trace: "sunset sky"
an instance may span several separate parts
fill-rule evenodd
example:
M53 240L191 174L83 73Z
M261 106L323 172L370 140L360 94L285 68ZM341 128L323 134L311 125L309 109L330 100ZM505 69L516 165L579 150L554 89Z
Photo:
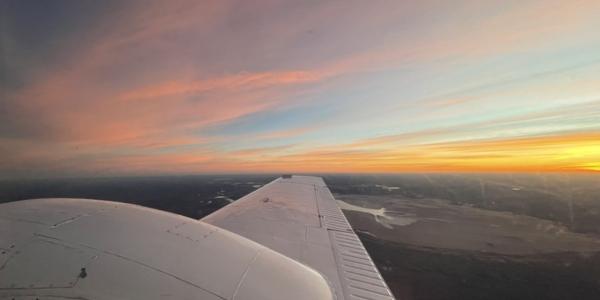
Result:
M478 1L216 1L0 1L0 177L95 176L257 172L328 172L545 171L600 172L600 0Z

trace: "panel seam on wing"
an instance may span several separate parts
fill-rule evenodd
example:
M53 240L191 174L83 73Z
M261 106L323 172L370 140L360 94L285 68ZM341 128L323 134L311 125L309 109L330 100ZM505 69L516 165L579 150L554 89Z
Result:
M68 241L55 237L47 235L41 234L36 234L37 236L55 240L61 243L66 246L78 246L94 250L100 253L111 256L119 258L127 261L150 269L173 278L187 284L202 290L215 296L222 299L226 300L227 298L216 293L184 279L176 275L136 260L110 251L97 248L86 244L80 243L72 243Z
M240 280L238 282L231 299L233 300L235 299L240 288L248 273L250 268L252 265L258 258L262 253L262 250L258 250L254 256L250 261L246 267L244 271L241 276Z

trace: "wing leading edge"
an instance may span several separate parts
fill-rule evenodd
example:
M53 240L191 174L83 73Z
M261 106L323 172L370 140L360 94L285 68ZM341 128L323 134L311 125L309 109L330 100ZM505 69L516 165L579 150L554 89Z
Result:
M263 245L300 262L312 268L322 274L335 292L337 299L394 299L388 288L364 247L352 229L323 180L319 177L303 176L287 176L277 179L201 220L240 235Z

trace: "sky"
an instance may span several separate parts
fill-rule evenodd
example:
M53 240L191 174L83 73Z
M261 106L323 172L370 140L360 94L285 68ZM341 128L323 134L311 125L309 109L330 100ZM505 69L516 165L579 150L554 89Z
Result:
M438 1L14 1L0 0L0 178L32 177L242 173L530 172L600 172L600 0Z

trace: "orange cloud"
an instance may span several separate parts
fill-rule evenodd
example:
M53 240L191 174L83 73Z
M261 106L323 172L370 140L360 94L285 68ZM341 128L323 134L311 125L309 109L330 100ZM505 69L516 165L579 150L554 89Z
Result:
M236 158L243 158L248 159L257 158L261 156L270 155L277 153L281 151L290 149L294 145L285 145L281 146L265 147L257 148L245 149L229 152L229 154Z
M30 151L18 161L28 167L38 167L40 163L47 169L56 172L66 171L81 174L181 174L227 172L311 172L315 173L344 172L393 173L402 172L600 172L600 132L589 132L524 138L512 138L493 140L481 140L415 145L386 149L370 147L365 143L362 149L340 146L290 154L285 154L294 151L290 146L264 147L228 152L217 151L209 149L190 149L182 152L160 153L141 153L92 155L74 156L55 146L38 151ZM3 168L10 169L13 164L6 164ZM20 147L29 147L24 144Z
M390 150L370 150L366 147L362 150L342 150L345 146L338 146L333 150L322 150L283 156L276 159L257 162L244 166L252 169L261 166L264 170L306 172L434 172L438 171L479 172L507 171L540 172L594 172L600 164L600 133L593 132L524 138L516 138L496 140L482 140L407 146Z
M306 127L303 127L284 130L277 130L262 134L258 134L255 138L258 140L264 140L277 139L293 137L301 135L318 129L316 126L310 126Z

